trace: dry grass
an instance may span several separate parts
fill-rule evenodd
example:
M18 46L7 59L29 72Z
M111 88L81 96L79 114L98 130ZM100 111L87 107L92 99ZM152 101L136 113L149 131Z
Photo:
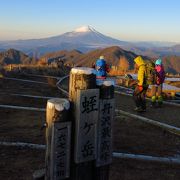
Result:
M49 85L52 87L56 87L57 80L53 78L49 77L47 78L48 84Z
M125 74L125 73L119 70L112 70L114 69L110 70L110 72L108 74L111 76L121 76Z
M180 88L180 81L166 81L167 84L178 87Z
M124 76L126 74L133 74L136 72L133 70L125 71L119 70L111 69L109 73L107 74L110 76Z
M16 73L14 74L21 73L38 74L53 76L62 76L67 74L68 72L69 74L70 68L66 66L60 67L53 65L20 65L12 64L14 65L10 65L4 66L2 73L2 74L6 74L10 72L11 74Z

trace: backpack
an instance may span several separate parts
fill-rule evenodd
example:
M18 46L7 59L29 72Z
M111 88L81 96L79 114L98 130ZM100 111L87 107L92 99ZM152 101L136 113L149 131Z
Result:
M156 84L158 85L163 83L165 78L165 73L163 65L156 65L155 67L157 75L157 79Z
M99 70L105 70L106 62L104 60L100 59L99 58L96 62L96 69Z
M146 79L146 83L147 85L151 85L156 84L157 78L157 74L155 68L155 64L152 62L148 62L145 64L146 72L146 76L145 74Z
M105 60L99 59L96 61L95 67L96 71L96 75L99 76L106 76L106 64Z

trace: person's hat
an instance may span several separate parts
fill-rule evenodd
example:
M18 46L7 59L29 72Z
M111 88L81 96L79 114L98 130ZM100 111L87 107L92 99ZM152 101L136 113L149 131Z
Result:
M155 63L155 65L161 65L162 64L162 60L161 59L157 59Z
M104 56L100 56L99 60L100 59L104 59Z

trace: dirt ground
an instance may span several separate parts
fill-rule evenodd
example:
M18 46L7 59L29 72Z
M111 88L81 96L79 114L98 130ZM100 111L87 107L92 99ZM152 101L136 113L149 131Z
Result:
M113 151L115 152L139 154L164 157L170 156L173 157L180 158L180 137L169 133L159 128L131 118L126 117L121 115L121 116L115 119L113 125ZM45 144L45 129L41 128L45 120L45 112L39 112L23 110L0 108L0 141L17 142L24 142L40 144ZM4 104L20 106L46 108L47 99L37 98L20 97L11 93L43 96L64 97L58 89L53 85L55 80L50 80L46 78L24 76L19 78L21 78L48 83L46 84L37 84L5 79L0 79L0 104ZM45 151L43 150L34 150L25 148L0 146L0 179L5 180L31 180L33 171L44 167ZM110 180L180 180L180 166L176 165L134 160L114 158L110 170ZM162 122L179 127L180 127L180 112L178 107L164 105L164 107L160 109L151 109L148 104L148 111L142 115L144 116ZM133 110L134 105L131 97L120 95L116 95L116 108L126 111L134 113Z
M153 163L133 160L122 160L114 159L111 167L110 176L110 180L178 180L180 176L180 170L179 166L167 165L162 164L158 163Z
M45 152L41 150L31 150L24 148L10 147L0 146L0 155L1 159L0 166L0 179L3 180L32 180L33 178L32 173L33 175L34 171L40 169L44 167L44 164Z

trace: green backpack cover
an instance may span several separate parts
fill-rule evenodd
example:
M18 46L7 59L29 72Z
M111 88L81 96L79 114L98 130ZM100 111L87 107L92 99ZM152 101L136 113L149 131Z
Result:
M146 77L145 75L146 79L146 83L147 85L151 85L156 84L157 74L155 68L155 64L152 62L150 61L145 64L146 70Z

